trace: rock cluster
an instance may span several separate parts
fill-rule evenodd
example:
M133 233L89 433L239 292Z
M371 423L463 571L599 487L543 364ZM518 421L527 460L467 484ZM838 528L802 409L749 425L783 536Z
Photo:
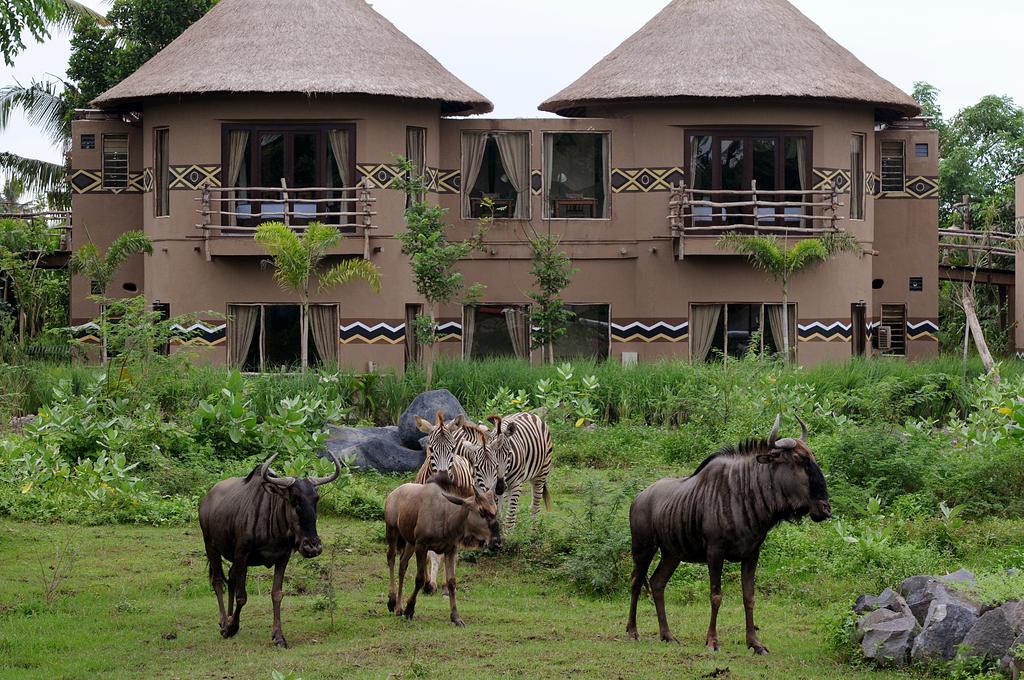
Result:
M877 596L861 595L854 605L854 611L861 616L856 625L856 639L864 656L882 666L902 666L914 661L931 661L952 660L958 653L973 656L987 656L1000 660L1001 667L1016 678L1020 661L1015 659L1013 650L1024 647L1024 602L1008 602L996 607L987 607L971 598L970 587L976 583L975 577L966 569L942 577L914 576L903 581L895 591L888 588Z

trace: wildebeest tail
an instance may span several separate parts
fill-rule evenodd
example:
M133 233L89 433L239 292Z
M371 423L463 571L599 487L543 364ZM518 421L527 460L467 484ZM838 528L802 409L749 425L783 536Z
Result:
M544 504L546 510L550 512L552 509L552 504L550 495L548 489L546 481L543 487L542 496Z

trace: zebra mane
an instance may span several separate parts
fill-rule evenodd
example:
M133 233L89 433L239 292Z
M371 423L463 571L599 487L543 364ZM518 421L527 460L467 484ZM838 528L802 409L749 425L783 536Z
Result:
M749 439L737 445L728 445L723 447L706 458L690 476L694 476L698 474L703 470L713 461L721 457L727 457L749 455L754 455L762 453L767 453L771 450L766 439Z

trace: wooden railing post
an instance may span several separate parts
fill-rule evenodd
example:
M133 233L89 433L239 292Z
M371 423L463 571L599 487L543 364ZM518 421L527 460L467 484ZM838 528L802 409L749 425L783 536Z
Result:
M757 187L757 180L753 178L751 185L753 206L752 207L754 219L754 234L759 236L760 214L758 202Z
M282 209L284 225L290 228L291 224L289 205L288 185L285 178L281 178L283 209ZM261 211L262 213L262 206Z
M358 184L358 198L362 205L363 221L364 251L364 259L370 260L370 232L373 227L372 222L372 204L370 186L370 182L368 177L364 177Z
M840 205L838 187L838 183L834 178L830 183L830 201L829 205L830 217L830 226L833 231L838 230L837 224L838 218L838 209Z
M210 252L209 239L211 220L211 191L208 183L202 184L201 207L202 213L201 217L204 245L204 256L207 261L211 261L212 257Z

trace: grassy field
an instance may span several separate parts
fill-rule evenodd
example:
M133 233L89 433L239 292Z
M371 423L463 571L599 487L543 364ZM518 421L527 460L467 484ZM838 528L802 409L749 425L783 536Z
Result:
M702 649L708 614L705 568L682 569L673 581L668 598L669 617L681 645L659 643L654 609L648 600L641 606L641 642L628 642L624 630L627 600L624 592L604 599L579 596L560 579L514 555L470 557L460 562L460 611L468 625L460 630L448 623L447 602L442 596L421 599L414 621L397 620L386 609L387 580L381 523L328 517L319 521L326 552L314 561L294 559L287 575L283 617L290 648L282 651L270 645L270 570L250 571L249 598L238 637L223 641L218 634L216 601L207 582L199 528L78 527L0 521L0 675L12 678L269 678L273 669L305 678L416 678L458 676L545 678L860 678L911 677L858 668L843 663L826 644L828 612L847 606L856 583L826 578L786 581L785 571L769 566L761 578L758 617L762 638L773 652L768 658L753 657L743 645L742 608L736 569L728 571L720 630L724 649L713 656ZM581 476L609 482L609 472L556 469L552 485L556 505L548 520L565 522L580 511ZM59 549L70 549L77 557L48 604L45 593ZM823 535L832 529L807 523L785 529L787 533ZM376 478L376 486L396 485L399 479ZM328 594L333 586L335 607L332 623ZM644 476L654 477L668 470L648 471Z

